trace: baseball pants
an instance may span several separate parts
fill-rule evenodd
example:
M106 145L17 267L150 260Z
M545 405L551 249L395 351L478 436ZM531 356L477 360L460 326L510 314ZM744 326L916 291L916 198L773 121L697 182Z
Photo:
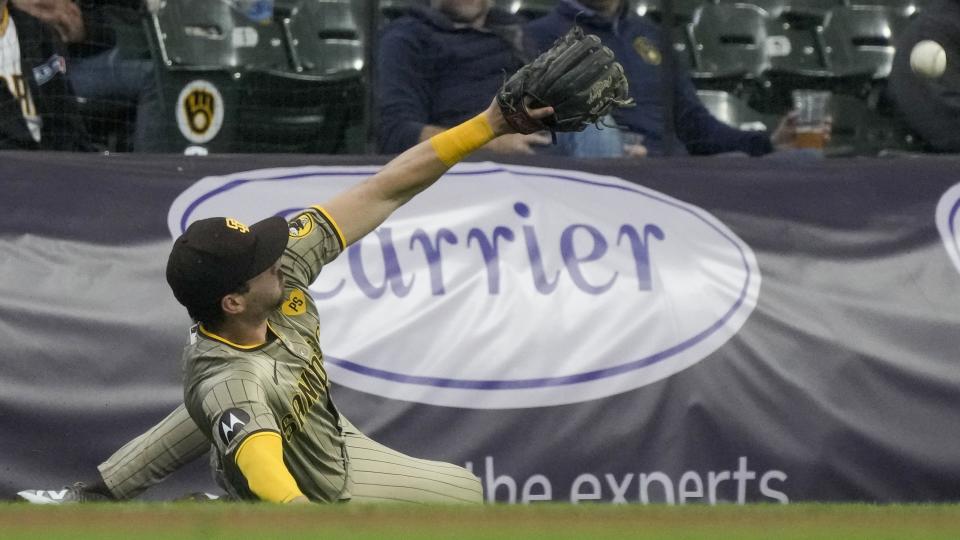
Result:
M380 444L365 435L342 416L347 453L349 457L348 480L353 502L462 503L483 503L482 485L477 477L462 467L450 463L414 458ZM210 443L192 420L182 404L159 423L123 446L97 468L111 492L119 499L132 498L164 479L173 472L210 451Z

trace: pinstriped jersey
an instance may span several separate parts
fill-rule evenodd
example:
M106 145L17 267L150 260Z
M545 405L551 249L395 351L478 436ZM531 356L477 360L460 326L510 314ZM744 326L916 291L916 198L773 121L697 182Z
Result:
M340 416L330 397L329 383L319 342L319 321L316 307L308 291L308 286L318 275L323 265L333 260L343 249L344 240L335 222L322 209L315 207L302 212L289 222L290 230L287 247L280 260L285 279L284 302L268 318L268 338L266 343L252 347L238 346L199 325L184 352L185 404L192 418L215 446L224 487L234 496L245 499L256 499L235 463L235 453L246 438L258 432L273 431L282 436L284 462L305 496L314 501L333 501L350 497L347 481L347 459Z

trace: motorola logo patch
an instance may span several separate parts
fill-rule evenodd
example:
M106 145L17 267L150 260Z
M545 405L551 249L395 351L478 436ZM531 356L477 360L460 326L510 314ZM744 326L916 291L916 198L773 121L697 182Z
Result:
M225 445L229 445L242 430L251 419L248 413L238 408L233 408L225 411L221 414L218 423L218 430L222 441Z

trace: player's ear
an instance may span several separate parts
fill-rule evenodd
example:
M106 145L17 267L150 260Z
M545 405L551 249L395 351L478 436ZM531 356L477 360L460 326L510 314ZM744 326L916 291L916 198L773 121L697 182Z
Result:
M226 315L236 315L243 312L245 308L246 300L241 294L235 293L231 293L224 296L220 301L221 308Z

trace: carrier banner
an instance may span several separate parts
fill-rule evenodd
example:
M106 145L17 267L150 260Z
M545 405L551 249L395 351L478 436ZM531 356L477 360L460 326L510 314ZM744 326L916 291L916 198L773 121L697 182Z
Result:
M322 314L321 340L339 409L368 435L406 454L464 464L482 478L490 502L735 503L828 500L903 501L954 500L960 496L958 326L960 322L960 190L952 159L802 162L721 158L666 161L480 161L460 164L329 264L309 290ZM179 356L191 322L167 289L163 271L172 240L196 219L224 215L247 225L274 214L293 219L303 207L322 202L375 174L383 162L308 156L150 157L7 153L0 167L4 211L0 215L0 337L5 345L0 370L0 486L5 496L27 488L52 488L94 475L96 466L130 439L148 429L181 401ZM193 490L218 491L202 458L147 492L145 498L171 498ZM310 220L292 223L291 235L304 234Z

